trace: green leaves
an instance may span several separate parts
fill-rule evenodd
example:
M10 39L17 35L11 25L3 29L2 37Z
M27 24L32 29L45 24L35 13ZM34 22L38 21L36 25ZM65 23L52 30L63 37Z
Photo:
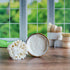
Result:
M0 40L0 47L8 47L8 45L9 45L13 42L8 42L4 40Z

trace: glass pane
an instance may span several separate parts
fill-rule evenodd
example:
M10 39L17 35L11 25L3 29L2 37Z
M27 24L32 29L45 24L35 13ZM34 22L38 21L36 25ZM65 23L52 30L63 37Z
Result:
M41 33L45 35L46 37L47 35L47 24L38 24L38 33Z
M27 0L27 8L37 8L37 0Z
M10 0L10 8L19 8L19 0Z
M65 8L70 8L70 0L65 0Z
M55 23L64 23L64 10L62 9L55 9Z
M0 38L9 38L9 24L0 24Z
M47 9L38 9L38 23L47 23Z
M64 32L64 24L55 24L58 26L62 26L62 32Z
M64 8L64 0L55 0L55 8Z
M70 33L70 24L66 24L65 27L65 31L66 33Z
M9 21L9 9L0 9L0 23L8 23Z
M28 12L28 23L37 23L37 9L29 9Z
M70 23L70 9L66 9L68 10L65 10L65 23Z
M11 9L10 12L11 12L10 15L10 22L13 23L19 23L19 9Z
M47 8L47 0L38 0L38 8Z
M0 0L0 8L8 8L9 6L9 0Z
M28 38L31 34L36 33L37 33L37 24L28 24Z
M19 24L10 24L10 37L13 38L19 38Z

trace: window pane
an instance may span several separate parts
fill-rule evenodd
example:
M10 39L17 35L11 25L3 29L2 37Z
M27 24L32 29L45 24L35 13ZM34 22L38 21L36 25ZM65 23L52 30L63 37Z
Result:
M55 9L55 23L64 23L64 10L62 9Z
M9 0L0 0L0 8L8 8L9 6Z
M37 9L28 9L28 23L37 23Z
M58 26L62 26L62 32L64 32L64 24L55 24Z
M8 23L9 21L9 9L0 9L0 23Z
M38 9L38 23L47 23L47 9Z
M37 24L28 24L28 38L31 34L36 33L37 33Z
M20 35L19 30L19 24L10 24L10 37L13 38L19 38L19 33Z
M38 0L38 8L47 8L47 0Z
M64 0L55 0L55 8L64 8Z
M37 8L37 0L27 0L27 8Z
M10 8L19 8L19 0L10 0Z
M11 9L10 12L11 12L10 15L11 13L10 18L10 22L13 23L19 23L19 9Z
M38 33L41 33L45 35L46 37L47 35L47 24L38 24Z
M0 24L0 38L9 38L9 24Z
M65 10L65 23L70 23L70 9L66 9L68 10Z
M65 8L70 8L70 0L65 0Z
M66 24L65 27L65 31L66 33L70 33L70 24Z

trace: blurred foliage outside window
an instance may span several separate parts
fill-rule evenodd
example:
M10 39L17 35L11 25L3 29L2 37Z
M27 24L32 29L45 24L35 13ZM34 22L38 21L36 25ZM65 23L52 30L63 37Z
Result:
M9 0L0 0L0 38L19 38L19 0L10 0L10 3ZM17 24L16 25L16 23L17 23Z
M70 33L70 0L55 0L55 24L59 26L62 26L63 28L63 32L68 33ZM64 28L65 28L65 29L64 30Z
M10 3L9 0L0 0L0 38L19 38L19 16L20 18L19 13L19 9L20 5L19 4L19 0L10 0ZM0 40L0 47L6 47L11 43L13 42L9 42L2 40Z
M9 4L9 0L0 0L0 38L10 38L8 37L13 38L19 38L19 20L20 22L19 17L19 12L20 14L19 9L20 5L19 4L19 0L10 0L10 2ZM28 38L32 33L36 33L38 32L44 34L46 37L47 35L47 0L37 0L39 1L35 0L27 0L27 6L28 22L27 20L28 24L27 23L28 27ZM70 23L70 8L69 10L70 6L70 0L59 0L55 0L55 24L59 26L62 26L63 28L63 33L65 29L65 32L69 33L70 31L70 25L69 27ZM10 29L10 33L9 35L9 31ZM63 2L65 1L65 3Z
M47 35L47 0L27 0L27 7L28 21L28 38L31 34L36 33L41 33L45 35L46 37Z

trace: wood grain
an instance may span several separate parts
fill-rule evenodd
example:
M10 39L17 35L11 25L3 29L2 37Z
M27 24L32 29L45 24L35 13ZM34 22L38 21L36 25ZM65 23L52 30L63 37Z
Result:
M46 55L43 56L39 58L32 57L26 56L28 57L23 60L18 61L10 59L7 51L6 48L0 48L0 70L70 70L70 49L69 49L55 48L57 49L49 48L49 49Z

